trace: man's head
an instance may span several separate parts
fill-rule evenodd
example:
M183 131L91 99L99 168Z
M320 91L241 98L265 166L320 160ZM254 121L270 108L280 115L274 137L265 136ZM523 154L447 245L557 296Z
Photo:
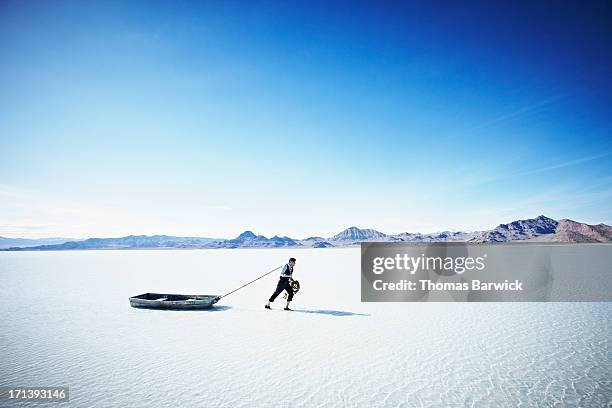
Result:
M289 264L292 268L295 265L296 261L296 259L292 257L292 258L289 259Z

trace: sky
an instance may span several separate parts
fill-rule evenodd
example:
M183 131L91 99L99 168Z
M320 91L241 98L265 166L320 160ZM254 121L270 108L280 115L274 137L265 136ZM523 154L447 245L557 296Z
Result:
M157 234L230 238L247 229L268 236L330 236L352 225L392 233L490 229L501 223L539 216L612 224L612 82L612 4L604 2L413 2L217 1L1 1L0 10L0 237L109 237L136 234Z

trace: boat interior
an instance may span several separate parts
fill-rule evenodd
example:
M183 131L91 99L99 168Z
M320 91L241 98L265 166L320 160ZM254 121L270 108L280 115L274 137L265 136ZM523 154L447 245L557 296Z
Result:
M190 301L199 300L210 300L216 297L212 295L192 295L170 294L146 293L141 295L135 296L133 298L146 300L169 301L183 301L192 300Z

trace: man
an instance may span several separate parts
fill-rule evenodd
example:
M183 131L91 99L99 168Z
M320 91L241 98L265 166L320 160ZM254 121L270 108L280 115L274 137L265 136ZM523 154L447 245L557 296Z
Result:
M291 284L292 282L292 275L294 267L296 260L295 258L290 258L288 263L283 268L276 289L265 306L266 309L271 309L270 303L274 301L279 294L284 290L288 293L286 308L285 306L284 310L291 310L289 306L294 294Z

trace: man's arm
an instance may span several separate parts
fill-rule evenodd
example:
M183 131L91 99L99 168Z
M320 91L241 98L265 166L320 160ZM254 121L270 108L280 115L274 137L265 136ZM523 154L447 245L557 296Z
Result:
M289 269L288 265L285 265L282 272L281 276L285 277L289 277L290 279L291 275L289 274L288 273Z

